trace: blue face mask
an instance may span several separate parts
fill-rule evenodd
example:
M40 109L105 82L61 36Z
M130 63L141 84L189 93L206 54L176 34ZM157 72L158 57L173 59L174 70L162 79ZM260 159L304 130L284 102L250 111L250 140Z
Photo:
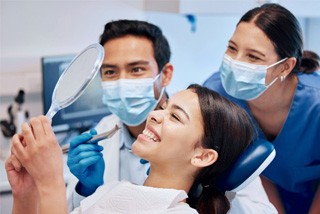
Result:
M162 88L160 95L157 101L155 98L154 89L154 82L158 79L160 75L159 75L154 79L150 78L136 79L121 79L114 81L106 81L102 82L103 94L102 101L108 108L111 112L119 117L121 121L127 125L134 126L140 125L141 123L145 121L149 113L154 110L162 96L165 88Z
M277 76L269 85L265 85L265 80L268 69L282 62L288 58L285 58L269 66L263 65L257 65L238 61L234 60L229 56L225 54L223 60L222 64L220 68L220 75L222 84L225 90L229 95L238 99L245 100L252 100L258 97L270 87L278 78Z

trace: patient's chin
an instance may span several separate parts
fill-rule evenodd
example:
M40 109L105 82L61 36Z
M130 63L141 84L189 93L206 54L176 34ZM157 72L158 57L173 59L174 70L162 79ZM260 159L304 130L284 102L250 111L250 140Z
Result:
M132 144L131 150L132 148L132 153L137 156L143 159L147 160L156 152L154 151L156 148L156 144L154 144L146 143L145 141L141 140L140 141L139 138Z
M141 156L144 152L141 151L143 150L141 144L137 139L132 145L132 153L137 156L140 157L141 157Z

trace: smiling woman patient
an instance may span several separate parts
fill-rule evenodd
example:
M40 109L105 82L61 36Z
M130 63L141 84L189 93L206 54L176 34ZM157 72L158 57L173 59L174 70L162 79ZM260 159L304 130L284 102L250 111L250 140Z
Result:
M150 162L150 173L143 186L139 186L125 181L108 183L98 188L94 194L82 201L80 207L76 208L73 213L205 213L226 213L230 207L229 203L223 192L218 191L215 187L215 178L228 169L233 162L250 143L253 139L254 135L251 121L246 112L221 96L207 88L196 85L191 85L186 89L176 94L158 110L150 113L148 117L145 129L138 137L132 147L132 151L138 156ZM63 162L61 150L47 118L42 116L30 120L30 126L24 123L21 135L15 135L12 140L12 153L6 163L6 169L13 193L14 199L13 213L67 213L65 186L63 176ZM193 185L202 185L203 190L200 196L191 203L187 203L188 193Z

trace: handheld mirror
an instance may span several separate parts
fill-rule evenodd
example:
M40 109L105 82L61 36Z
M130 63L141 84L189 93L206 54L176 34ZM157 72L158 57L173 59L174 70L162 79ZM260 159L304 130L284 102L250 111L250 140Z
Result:
M91 45L86 48L75 57L70 64L61 75L54 89L52 97L52 102L50 107L46 115L50 120L60 110L70 105L79 98L93 79L98 72L101 66L104 56L104 49L100 44L96 43Z

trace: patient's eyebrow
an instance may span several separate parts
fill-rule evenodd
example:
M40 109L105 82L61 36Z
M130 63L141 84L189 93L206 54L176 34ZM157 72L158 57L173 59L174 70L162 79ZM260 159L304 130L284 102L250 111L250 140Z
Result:
M190 118L188 114L181 106L174 104L172 104L171 108L176 109L180 111L186 116L189 121L190 119Z

